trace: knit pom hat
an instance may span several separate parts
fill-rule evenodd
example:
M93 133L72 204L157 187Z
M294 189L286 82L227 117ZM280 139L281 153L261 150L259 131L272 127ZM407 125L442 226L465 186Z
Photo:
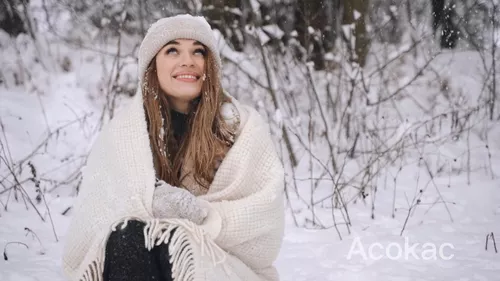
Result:
M146 35L141 44L139 51L138 73L140 82L142 84L146 70L150 62L160 49L171 40L180 39L189 39L196 40L205 45L210 50L214 57L218 68L221 69L221 61L215 38L211 28L207 21L203 17L184 14L160 19L152 24L148 30Z

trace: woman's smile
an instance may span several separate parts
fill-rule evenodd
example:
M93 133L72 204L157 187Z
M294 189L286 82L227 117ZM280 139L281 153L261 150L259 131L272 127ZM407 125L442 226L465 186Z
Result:
M201 76L198 74L191 72L184 72L180 73L173 75L173 78L179 81L184 82L190 83L197 82L200 78Z

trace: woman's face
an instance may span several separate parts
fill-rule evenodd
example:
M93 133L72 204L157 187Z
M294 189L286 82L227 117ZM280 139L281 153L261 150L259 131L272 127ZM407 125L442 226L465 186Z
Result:
M188 39L177 39L167 43L156 55L156 66L159 83L162 90L166 93L171 104L174 110L181 112L187 113L191 101L200 95L203 82L203 78L205 67L205 58L207 50L200 42Z

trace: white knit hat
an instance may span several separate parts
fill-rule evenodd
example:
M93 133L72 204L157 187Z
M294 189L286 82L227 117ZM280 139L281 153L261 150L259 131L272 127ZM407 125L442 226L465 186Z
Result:
M221 68L221 61L214 36L211 27L203 17L184 14L160 19L151 25L147 33L140 46L139 53L138 71L140 82L141 84L144 77L145 72L150 62L160 49L167 43L172 40L179 39L189 39L196 40L203 44L211 51L215 58L219 71Z

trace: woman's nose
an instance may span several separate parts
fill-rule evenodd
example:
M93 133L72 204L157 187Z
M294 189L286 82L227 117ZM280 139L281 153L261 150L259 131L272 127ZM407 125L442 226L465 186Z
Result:
M185 54L181 56L181 63L180 61L181 66L185 66L189 67L194 66L194 61L191 55L189 54Z

